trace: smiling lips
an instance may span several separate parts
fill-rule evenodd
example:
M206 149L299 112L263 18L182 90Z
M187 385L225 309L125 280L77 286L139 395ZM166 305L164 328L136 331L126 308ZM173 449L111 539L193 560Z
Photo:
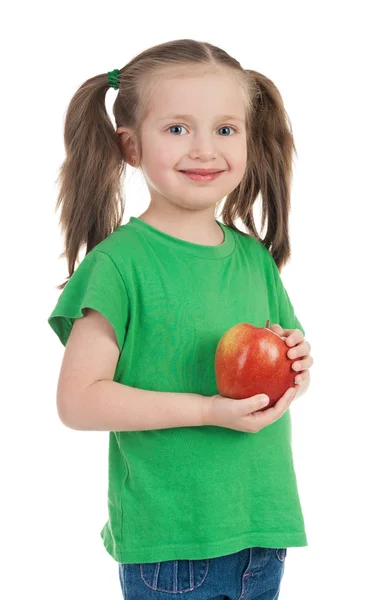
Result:
M219 176L223 171L206 170L203 169L199 170L181 171L181 173L185 175L194 181L199 182L210 182L214 180L219 177Z
M192 169L188 170L182 170L182 172L190 173L194 173L202 175L207 175L221 172L220 170L208 169Z

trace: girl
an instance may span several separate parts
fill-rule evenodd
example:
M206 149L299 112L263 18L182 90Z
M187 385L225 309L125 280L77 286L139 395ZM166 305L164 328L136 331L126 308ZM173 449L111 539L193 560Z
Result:
M141 52L122 69L91 78L82 85L69 103L64 132L67 156L61 170L61 189L56 207L62 204L61 218L69 275L48 322L65 347L57 391L57 409L63 424L77 430L109 431L108 520L100 532L105 549L118 563L121 588L126 600L188 598L192 600L239 598L270 600L278 598L287 548L308 545L292 459L289 405L297 391L304 392L309 384L310 347L278 272L290 257L288 225L293 138L280 94L272 82L258 72L246 70L223 50L206 42L184 39L161 44ZM215 351L222 334L236 323L249 322L263 328L269 318L274 332L286 336L288 357L295 359L296 382L274 406L262 412L264 393L238 401L217 394L214 364ZM122 177L126 164L141 168L151 194L148 210L123 225ZM260 191L263 204L263 223L268 216L266 237L258 237L253 218L253 205ZM114 104L115 132L105 108L105 95L110 86L120 90ZM217 205L225 197L223 223L215 218ZM74 272L81 244L86 244L86 255ZM234 218L240 218L248 233L236 229Z

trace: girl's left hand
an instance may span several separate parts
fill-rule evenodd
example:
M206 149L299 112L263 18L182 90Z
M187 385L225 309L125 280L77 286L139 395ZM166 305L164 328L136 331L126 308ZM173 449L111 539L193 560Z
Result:
M308 341L306 341L300 329L284 329L278 324L271 324L268 328L279 335L286 337L285 343L292 348L287 352L287 356L291 359L297 358L302 359L292 363L292 368L298 372L298 374L295 378L295 383L300 385L303 383L308 385L310 380L310 374L309 369L312 365L314 361L310 354L311 346Z

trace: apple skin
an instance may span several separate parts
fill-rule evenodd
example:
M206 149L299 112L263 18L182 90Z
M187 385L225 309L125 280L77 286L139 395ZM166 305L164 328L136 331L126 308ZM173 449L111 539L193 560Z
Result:
M296 373L291 366L295 359L290 359L287 355L289 348L285 342L286 338L279 335L266 327L257 327L249 323L239 323L227 330L221 338L217 346L215 356L215 371L217 387L220 395L234 399L241 399L260 394L266 394L270 399L268 405L260 410L265 410L273 406L290 387L294 387Z

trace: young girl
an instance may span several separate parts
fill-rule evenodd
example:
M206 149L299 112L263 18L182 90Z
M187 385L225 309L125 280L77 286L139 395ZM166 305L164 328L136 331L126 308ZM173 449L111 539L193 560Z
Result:
M184 39L161 44L141 52L122 69L91 78L80 87L68 106L64 136L67 156L61 170L61 217L69 275L48 322L66 348L58 381L57 402L59 417L66 426L78 430L109 431L108 520L100 532L105 549L118 562L122 592L126 600L187 598L191 600L250 599L274 600L278 597L287 548L308 545L293 464L289 407L295 394L304 392L309 384L310 346L278 272L290 256L288 225L293 138L280 94L272 82L258 72L246 70L222 49L205 42ZM240 400L221 397L216 387L214 363L216 347L225 330L244 321L263 328L269 318L272 330L286 338L286 354L295 360L296 382L275 405L262 412L264 393ZM141 168L151 194L147 211L123 224L122 175L126 164ZM253 218L253 206L260 191L268 225L265 238L258 237ZM114 106L115 132L105 108L105 95L110 86L119 90ZM215 218L217 205L225 197L223 223ZM87 247L86 255L74 272L81 244ZM248 232L239 231L233 221L238 217Z

